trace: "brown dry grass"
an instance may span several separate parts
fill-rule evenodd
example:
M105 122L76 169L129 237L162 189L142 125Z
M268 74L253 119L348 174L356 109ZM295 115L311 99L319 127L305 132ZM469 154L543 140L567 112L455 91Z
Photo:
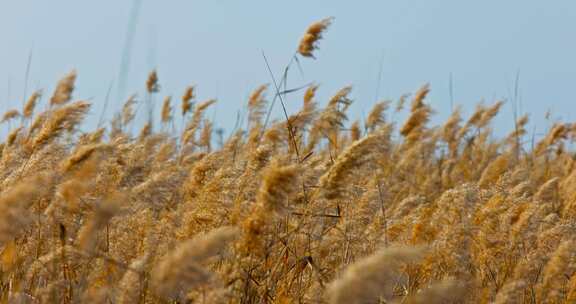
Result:
M134 124L136 98L130 98L108 127L81 134L78 129L91 105L83 101L71 102L76 75L74 71L60 81L46 111L32 115L40 102L38 90L25 105L20 126L13 127L0 154L0 303L506 303L574 303L576 299L576 163L574 155L564 147L576 138L575 124L557 123L532 151L523 149L527 117L520 118L514 131L503 140L493 135L490 125L503 103L481 107L466 121L458 108L444 125L429 125L432 108L426 103L427 85L415 93L407 120L398 128L385 118L389 102L376 103L363 127L357 121L348 126L346 111L351 102L349 86L342 89L322 109L314 96L319 86L312 85L305 91L302 110L284 120L275 121L265 127L267 85L257 88L248 101L249 126L214 148L213 125L203 116L215 99L196 104L194 87L185 88L180 111L185 126L181 132L156 130L149 121L136 136L130 132ZM166 97L160 118L165 126L175 126L171 99ZM302 55L310 55L328 21L313 25L315 35ZM158 77L154 71L147 80L147 95L159 92ZM19 110L4 114L4 121L18 117ZM396 108L400 112L406 100L402 96Z

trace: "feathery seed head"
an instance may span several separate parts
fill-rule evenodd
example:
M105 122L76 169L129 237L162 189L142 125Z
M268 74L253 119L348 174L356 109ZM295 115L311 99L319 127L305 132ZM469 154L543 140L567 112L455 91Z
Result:
M42 90L38 90L34 92L33 92L31 96L28 99L23 109L23 116L26 118L31 118L33 114L35 108L38 101L42 95Z
M149 73L146 83L146 87L147 91L149 94L156 93L159 91L160 87L158 83L158 76L156 70L153 70L153 71Z
M65 76L59 81L53 94L50 100L50 106L56 106L64 104L70 101L72 96L72 93L75 88L75 83L77 75L75 70L73 70Z
M302 56L314 58L313 51L318 49L318 42L322 37L324 31L330 26L334 19L333 17L330 17L314 23L309 26L305 34L301 39L299 44L298 51Z
M184 116L189 112L192 110L192 100L195 99L195 87L193 86L188 86L185 91L185 92L182 97L181 110L182 115Z

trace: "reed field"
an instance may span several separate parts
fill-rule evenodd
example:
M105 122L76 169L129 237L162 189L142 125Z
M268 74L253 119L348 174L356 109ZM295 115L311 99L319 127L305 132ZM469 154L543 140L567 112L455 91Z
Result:
M315 93L323 87L314 84L295 92L285 90L285 77L255 89L244 103L247 120L227 136L221 136L205 114L217 100L197 100L194 85L174 94L160 90L161 76L151 71L144 92L125 101L121 111L99 129L79 131L92 106L74 94L75 70L58 81L54 90L33 92L20 108L5 112L1 123L12 128L0 148L0 303L511 303L576 303L576 159L569 147L576 138L576 124L556 122L542 138L534 138L528 128L528 116L515 116L516 123L506 136L497 135L490 124L505 103L479 104L472 115L464 118L458 107L445 122L434 126L430 121L434 111L427 101L428 85L396 100L376 102L364 120L346 115L352 100L350 87L341 88L328 100L318 100ZM312 24L295 44L296 52L291 65L320 56L317 50L333 19L325 19ZM303 95L299 112L287 113L283 103L287 95L294 101L296 94ZM135 118L138 112L149 116L144 125ZM403 122L390 119L400 112L407 117ZM281 118L271 119L270 112L281 113Z

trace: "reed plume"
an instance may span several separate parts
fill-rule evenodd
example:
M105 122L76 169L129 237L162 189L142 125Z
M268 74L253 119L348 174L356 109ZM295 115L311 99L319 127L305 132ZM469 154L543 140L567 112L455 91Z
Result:
M77 239L79 248L86 252L91 253L96 249L97 241L97 233L106 226L109 221L119 212L120 207L119 202L126 198L118 193L112 194L102 202L94 206L94 211L85 224L79 230Z
M309 57L314 58L313 52L318 48L318 42L322 37L323 34L329 26L330 26L334 19L333 17L330 17L314 23L309 26L304 35L301 39L298 49L299 54L305 57Z
M121 122L123 126L127 125L133 120L135 116L134 112L133 107L137 102L136 97L136 95L131 95L126 101L123 106L122 109Z
M212 257L222 253L227 247L231 246L233 240L237 237L238 231L233 227L221 227L204 234L196 237L181 244L161 260L159 264L154 267L152 274L152 282L158 294L163 297L177 299L185 296L186 292L201 285L208 283L213 275L200 264Z
M19 111L15 109L11 109L13 110L9 110L4 113L0 122L1 123L7 122L13 119L21 116Z
M488 108L484 111L483 112L478 123L478 128L482 128L488 125L493 118L497 115L501 108L504 103L503 101L498 101L492 106Z
M388 149L387 144L387 140L390 130L389 128L384 128L366 136L350 145L336 160L333 166L328 169L319 179L319 187L326 198L331 199L343 196L344 183L346 183L346 175L357 169L363 164L372 160L371 157L377 156L376 151Z
M249 116L248 119L254 126L260 123L262 119L265 114L266 107L265 92L269 85L261 85L251 93L248 103Z
M32 141L32 149L36 150L37 149L51 140L58 137L66 130L71 130L80 123L90 108L90 104L83 101L79 101L61 107L53 111L43 124L39 132Z
M281 214L286 210L287 206L286 207L287 200L290 196L298 187L298 177L301 171L299 167L294 165L286 166L282 166L276 162L273 162L263 173L263 179L262 184L256 198L258 203L267 211Z
M375 104L371 111L366 119L366 129L369 130L373 131L374 130L379 126L386 122L384 117L385 113L385 112L388 108L390 103L390 101L382 101L384 102L379 102Z
M407 297L407 300L401 303L414 304L422 304L426 303L433 304L438 304L459 302L463 300L466 294L466 286L452 279L448 279L439 283L435 283L425 289L419 291L415 294Z
M393 292L394 286L401 277L399 273L401 267L407 263L411 263L419 261L423 256L424 252L422 248L398 247L390 247L392 248L382 249L372 255L362 259L347 267L343 274L329 285L326 292L329 302L333 304L348 303L370 303L375 301L380 297L389 300L393 300Z
M143 290L145 278L145 271L150 261L150 255L147 254L133 261L119 282L119 293L116 298L117 303L124 304L139 303L143 297Z
M191 143L195 143L195 135L197 131L200 126L204 113L208 107L217 102L215 99L211 99L200 103L196 107L193 116L191 120L186 127L183 133L182 140L184 144Z
M146 89L149 94L151 94L159 92L160 87L158 81L158 77L157 72L158 71L154 70L153 71L149 73L146 83Z
M50 182L50 175L36 175L36 176L26 179L12 187L0 195L0 244L4 244L9 241L20 236L24 231L33 221L33 215L29 209L30 205L37 199L41 197L47 190Z
M181 112L182 116L184 116L192 110L192 100L195 99L195 88L194 86L190 86L186 88L185 92L182 97L181 108Z
M171 98L172 97L168 96L164 98L161 114L161 119L162 123L166 124L170 122L172 119L172 113Z
M50 106L57 106L62 105L69 102L72 97L72 93L75 88L75 83L77 75L75 70L72 70L59 81L53 94L50 100Z
M426 84L419 89L415 95L412 101L411 108L411 113L408 119L404 124L400 130L400 134L405 137L409 137L411 133L420 131L428 121L432 111L428 106L424 104L424 100L429 92L430 90L428 85Z
M540 293L540 300L544 303L558 303L563 302L567 295L566 287L568 283L568 279L576 273L576 266L574 263L575 257L576 241L572 240L567 240L562 242L552 254L550 259L543 270L542 287L539 289Z
M78 166L82 163L88 159L97 151L105 147L105 145L101 144L91 144L89 145L81 146L78 150L67 159L63 163L61 167L63 172L67 172Z
M18 127L10 132L7 137L5 144L8 146L10 146L14 144L19 135L23 128L24 127Z
M34 110L38 102L42 95L42 90L35 90L28 99L23 108L22 113L23 117L27 118L31 118L34 112Z

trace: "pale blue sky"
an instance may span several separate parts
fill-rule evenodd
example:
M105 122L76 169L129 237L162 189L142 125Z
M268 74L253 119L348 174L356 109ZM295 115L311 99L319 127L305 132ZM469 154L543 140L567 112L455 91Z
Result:
M157 66L163 95L180 96L186 84L197 84L199 99L218 98L220 103L210 113L221 127L232 128L237 111L244 105L249 91L270 80L260 50L265 51L275 72L279 73L294 51L305 28L312 22L328 16L337 18L321 43L318 60L303 60L304 78L295 69L288 84L296 86L312 81L320 82L319 99L323 102L340 87L352 83L355 102L351 114L354 119L368 111L377 95L379 63L383 63L379 97L395 99L429 81L432 90L429 100L437 110L436 119L443 119L449 115L450 102L448 86L450 72L453 76L455 102L463 105L468 114L482 98L491 104L495 98L510 98L516 72L520 70L520 86L523 112L529 112L539 131L545 128L544 112L550 108L555 118L572 119L576 80L576 1L499 1L495 0L475 1L422 0L384 1L191 1L177 0L163 1L143 0L135 35L127 88L129 92L142 92L148 71ZM33 51L29 90L42 87L48 96L59 77L75 67L79 74L75 98L94 98L93 117L97 117L111 81L117 84L121 56L133 0L74 1L70 0L0 0L0 112L20 104L24 89L24 76L28 54ZM510 130L512 105L507 103L496 125L500 130ZM288 96L289 109L295 110L301 105L299 95Z

